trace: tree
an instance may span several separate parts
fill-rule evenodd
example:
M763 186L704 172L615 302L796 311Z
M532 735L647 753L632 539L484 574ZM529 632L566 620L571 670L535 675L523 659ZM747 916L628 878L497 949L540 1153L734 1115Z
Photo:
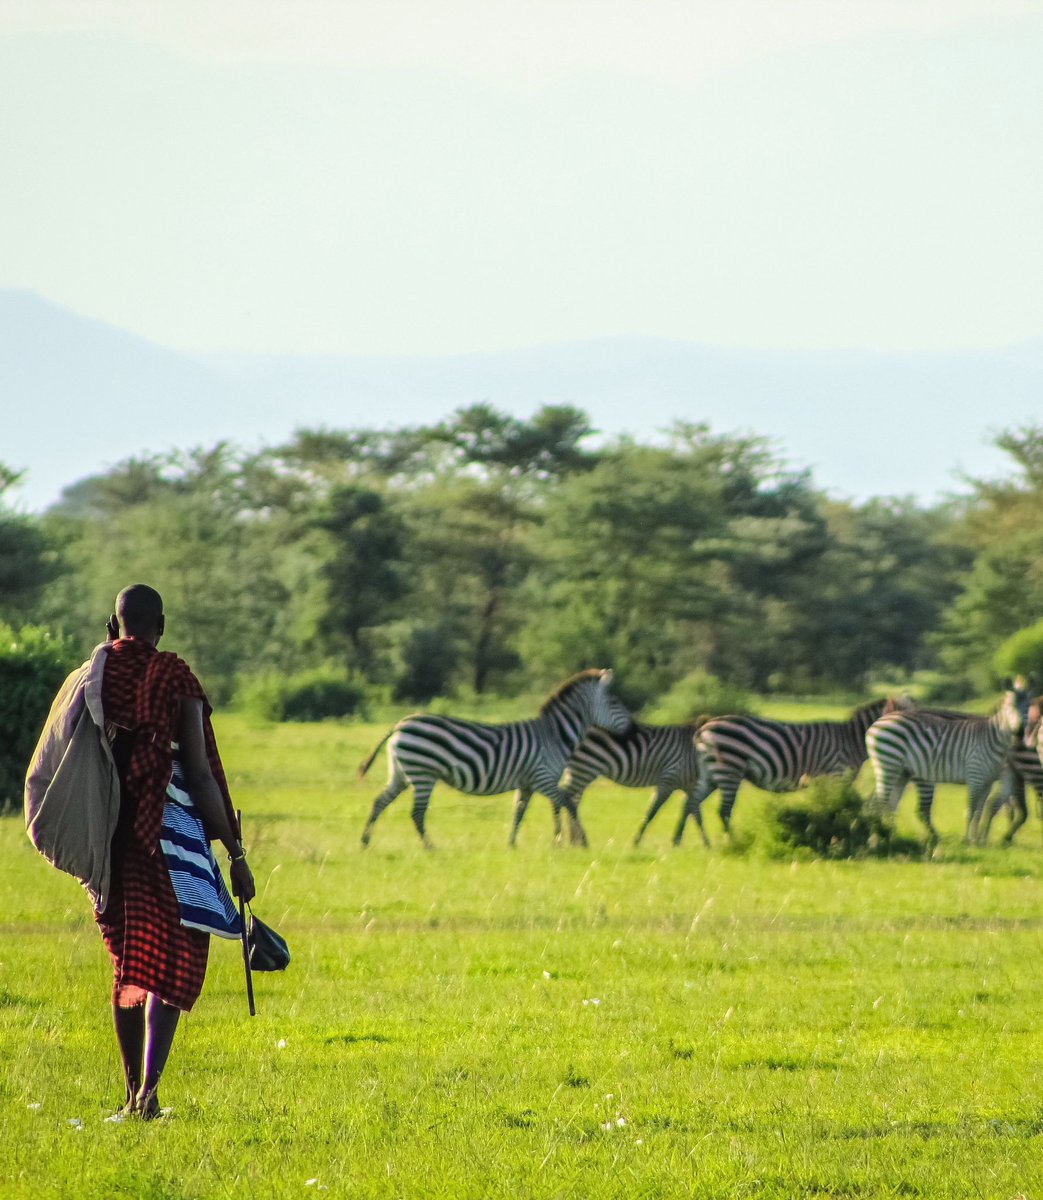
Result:
M45 585L59 573L60 568L55 551L46 535L41 519L15 513L4 504L6 492L17 484L22 475L0 463L0 618L13 623L25 621L31 617Z
M966 677L977 690L991 690L995 684L992 660L999 645L1014 633L1043 619L1043 436L1043 427L1029 426L999 434L995 443L1012 457L1015 469L1012 475L998 480L972 480L973 492L959 535L975 556L962 580L962 589L945 612L937 642L942 660L951 675Z
M441 447L450 464L461 470L476 465L490 474L511 479L545 480L562 478L569 474L589 468L595 460L579 446L592 433L586 413L568 406L543 406L528 422L499 412L488 404L479 404L458 410L449 420L430 428L425 435L429 445Z
M64 639L54 637L49 630L29 625L16 629L0 621L0 728L4 732L0 742L0 812L21 808L26 769L54 698L67 674L77 665L77 657Z
M409 558L414 580L413 611L420 616L419 625L425 629L436 629L454 646L452 656L465 682L480 694L488 689L492 681L516 669L521 663L513 643L520 621L516 594L533 561L527 546L527 534L536 518L524 502L514 499L507 490L474 479L458 479L432 485L402 498L402 511L409 533Z
M966 567L969 554L950 538L956 517L942 508L930 511L919 508L911 499L876 499L860 506L838 503L824 504L829 542L816 565L798 576L793 589L787 644L793 653L782 669L788 686L794 690L818 684L862 692L872 674L891 668L909 672L928 666L932 658L928 638L958 590L960 572Z
M760 439L713 436L705 426L677 425L666 447L647 447L624 441L606 450L593 470L567 478L546 500L546 528L538 543L548 566L534 586L548 595L526 633L525 646L534 660L559 661L566 670L592 665L618 667L625 695L635 704L659 693L685 674L700 668L740 683L760 683L772 664L747 644L750 630L763 621L767 604L785 594L790 575L821 551L821 525L806 478L785 473Z
M275 632L288 607L289 591L279 576L278 542L271 536L271 522L250 507L242 492L239 458L224 444L208 449L125 462L106 475L78 485L52 515L52 530L61 539L70 571L47 590L41 609L55 626L73 635L84 651L104 637L104 623L117 592L129 582L148 581L162 593L171 620L164 645L189 659L217 700L230 695L236 675L248 664L251 670L289 666L283 640Z
M387 456L399 466L407 459L414 474L397 491L399 507L408 530L408 555L414 580L413 613L405 646L406 674L415 677L418 649L430 645L434 636L444 639L438 666L442 674L454 663L458 678L480 693L502 683L521 667L516 638L522 622L518 591L535 564L530 535L541 518L542 500L552 484L591 467L595 459L579 445L591 432L586 414L570 407L543 407L529 420L514 418L483 404L460 409L441 424L404 431L396 453Z
M315 519L316 527L325 533L329 546L319 569L325 587L323 609L318 626L321 634L348 649L354 665L365 674L372 666L372 657L362 633L368 628L388 623L395 615L395 604L406 594L408 587L402 556L402 524L378 492L359 486L337 485Z

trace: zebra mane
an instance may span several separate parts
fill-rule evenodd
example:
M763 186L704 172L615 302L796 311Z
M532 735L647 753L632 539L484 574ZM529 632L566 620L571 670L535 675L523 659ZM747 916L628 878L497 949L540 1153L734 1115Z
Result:
M601 678L602 670L598 668L591 668L577 673L565 680L549 695L540 708L540 715L544 715L551 706L561 699L569 692L580 684L592 679Z

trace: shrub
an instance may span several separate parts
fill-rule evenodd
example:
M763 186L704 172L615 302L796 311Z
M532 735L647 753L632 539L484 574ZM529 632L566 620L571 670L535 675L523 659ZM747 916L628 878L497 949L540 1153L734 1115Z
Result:
M781 850L788 852L805 848L820 857L841 858L919 854L923 851L919 842L896 835L891 819L857 791L851 775L814 778L805 790L776 807L771 814L776 840Z
M1031 685L1038 689L1043 686L1043 621L1018 631L1006 640L995 653L994 664L999 677L1020 675L1030 680Z
M290 676L261 676L248 681L240 688L236 698L239 707L252 715L275 722L290 721L312 722L355 715L360 709L365 697L364 689L350 680L345 672L330 668L319 668Z
M0 813L21 808L26 769L52 702L66 676L79 664L70 642L39 626L24 626L17 631L0 621L0 730L4 731L0 743Z
M741 689L724 683L715 676L703 670L696 670L683 677L644 715L649 722L665 724L678 724L702 716L717 716L736 713L747 713L753 711L749 695Z
M914 673L910 686L894 690L908 692L917 703L924 705L951 705L962 704L978 695L973 681L965 676L956 676L925 670Z

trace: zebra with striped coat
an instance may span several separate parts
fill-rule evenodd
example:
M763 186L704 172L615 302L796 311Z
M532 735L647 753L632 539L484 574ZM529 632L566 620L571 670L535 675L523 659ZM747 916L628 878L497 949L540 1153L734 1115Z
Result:
M603 777L624 787L651 787L655 789L649 810L634 840L635 845L639 844L647 825L674 791L682 790L689 799L699 786L701 775L700 760L694 746L693 735L699 723L660 726L636 723L625 733L616 733L598 728L592 729L574 751L568 762L563 782L563 790L573 803L568 813L577 810L585 791L596 778ZM709 843L703 830L704 842Z
M982 844L987 843L993 819L1001 809L1009 810L1010 824L1002 839L1003 843L1009 845L1018 831L1028 818L1027 787L1031 786L1037 792L1037 801L1043 798L1043 765L1037 745L1040 707L1043 697L1038 697L1030 706L1024 738L1015 740L1001 768L997 783L986 802L979 823L979 839ZM930 707L917 710L948 719L964 719L973 715L964 711Z
M687 801L672 841L680 845L687 820L690 816L704 833L700 805L716 789L721 790L720 816L726 832L730 834L730 821L739 788L744 780L769 792L788 792L803 787L809 778L858 770L866 758L865 732L885 711L895 706L892 700L879 699L855 709L847 721L782 722L749 715L734 715L708 719L696 732L693 743L702 761L703 773L701 785Z
M1009 845L1017 832L1026 821L1028 816L1027 789L1030 785L1036 791L1037 803L1043 802L1043 740L1040 736L1041 725L1040 716L1043 697L1037 697L1031 705L1023 739L1015 743L1000 777L999 785L986 803L981 826L981 841L986 843L993 818L1003 807L1010 810L1010 824L1002 839L1003 843Z
M988 718L916 710L886 713L866 732L866 747L876 778L875 800L895 813L907 782L913 781L919 794L919 816L928 830L928 846L936 845L939 837L930 818L936 783L966 783L968 790L967 841L976 840L980 816L990 788L997 779L1024 725L1029 699L1027 692L1009 686L998 708Z
M434 784L440 781L471 795L493 795L516 789L515 808L510 844L514 846L518 829L534 791L549 797L557 816L564 805L584 842L585 836L571 800L558 785L569 756L589 730L596 726L623 733L633 721L629 711L609 690L612 671L593 669L581 672L562 683L543 705L537 718L508 724L492 725L435 715L416 714L403 719L385 737L358 771L363 777L384 743L388 743L389 781L375 800L361 839L368 846L374 823L386 807L406 788L413 786L412 820L425 846L431 846L425 831L425 816Z

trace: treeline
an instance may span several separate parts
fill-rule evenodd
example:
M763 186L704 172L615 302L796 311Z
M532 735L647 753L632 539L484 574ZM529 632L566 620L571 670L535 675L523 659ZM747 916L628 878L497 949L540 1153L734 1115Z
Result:
M161 589L172 617L170 644L195 663L215 697L225 701L248 680L324 667L345 673L359 686L414 705L440 695L534 691L582 667L613 665L622 695L636 708L698 671L755 692L863 692L872 680L925 680L950 696L993 690L996 650L1011 634L1043 618L1043 429L1028 427L998 437L1011 462L1008 478L973 482L960 500L929 508L903 498L851 504L829 499L760 438L715 434L705 425L677 424L660 443L596 439L583 411L549 406L524 421L479 404L437 424L393 430L302 430L287 444L250 453L229 444L133 459L69 487L58 505L40 517L0 507L0 620L47 625L85 653L100 637L118 587L142 579ZM10 468L0 475L0 493L16 481Z

